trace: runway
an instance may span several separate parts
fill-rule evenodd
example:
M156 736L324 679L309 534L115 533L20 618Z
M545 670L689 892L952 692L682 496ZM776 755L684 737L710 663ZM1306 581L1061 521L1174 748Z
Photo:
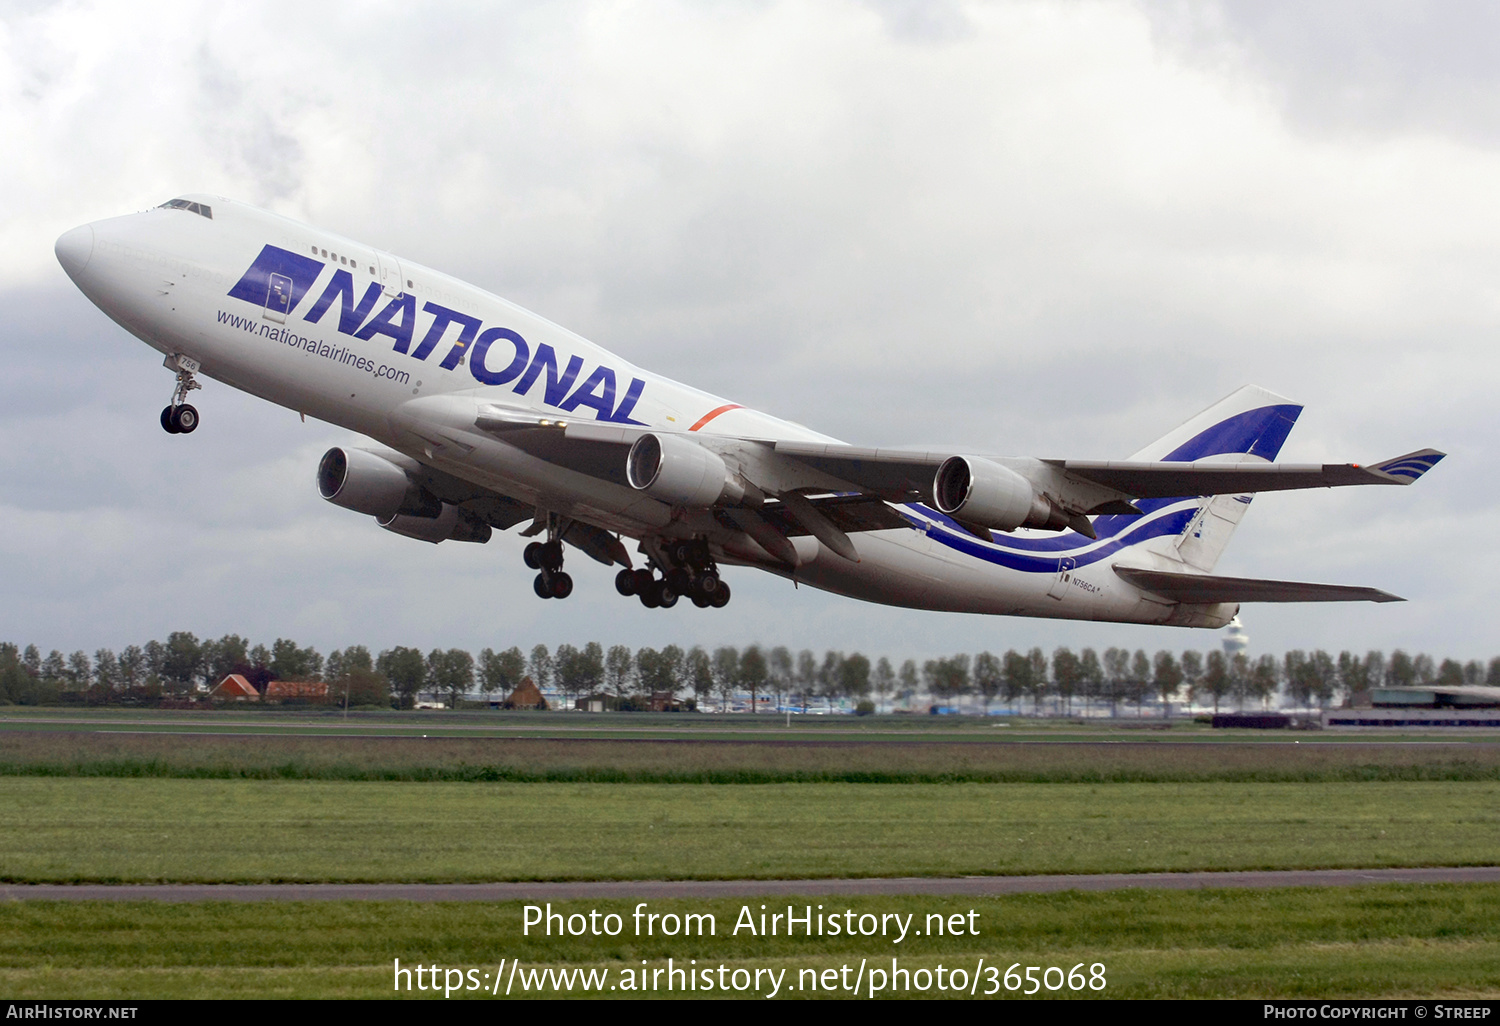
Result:
M0 900L150 901L171 902L242 901L405 901L418 902L708 898L789 896L996 895L1073 891L1109 891L1133 888L1180 890L1215 888L1341 887L1386 883L1451 883L1500 882L1500 866L1062 875L765 880L691 880L511 882L456 884L391 883L301 884L182 884L132 885L0 884Z

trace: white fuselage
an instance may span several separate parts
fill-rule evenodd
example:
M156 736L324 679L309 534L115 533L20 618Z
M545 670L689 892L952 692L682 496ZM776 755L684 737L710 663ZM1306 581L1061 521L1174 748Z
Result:
M829 437L643 370L577 335L472 285L322 230L224 199L204 196L211 218L183 209L157 209L82 226L59 240L58 256L83 293L125 329L164 354L197 360L203 374L292 410L361 433L422 463L505 496L633 538L704 536L717 545L730 530L706 512L676 509L626 485L553 465L475 427L475 410L492 403L545 416L757 439L833 442ZM858 534L858 562L838 556L810 537L796 537L798 581L869 601L939 610L1218 627L1234 616L1234 605L1186 606L1149 596L1112 573L1113 554L1131 548L1132 563L1150 566L1155 557L1123 536L1092 541L1080 535L1022 531L989 544L924 506L899 506L912 527ZM272 295L239 286L258 265ZM1185 501L1150 514L1162 520L1196 506Z

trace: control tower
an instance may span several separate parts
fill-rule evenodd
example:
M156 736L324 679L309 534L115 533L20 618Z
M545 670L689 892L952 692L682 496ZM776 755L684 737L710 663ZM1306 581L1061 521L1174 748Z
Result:
M1235 655L1247 654L1249 641L1249 637L1237 615L1225 628L1222 638L1223 651L1227 660L1232 660Z

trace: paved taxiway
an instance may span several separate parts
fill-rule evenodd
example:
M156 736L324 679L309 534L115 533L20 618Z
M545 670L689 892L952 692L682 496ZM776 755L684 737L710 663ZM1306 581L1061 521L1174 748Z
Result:
M1175 889L1347 886L1378 883L1441 883L1500 882L1500 866L1064 875L773 880L705 880L510 882L467 884L340 884L0 885L0 900L215 901L395 900L415 902L553 900L644 898L649 899L799 895L994 895L1066 891L1106 891L1132 888Z

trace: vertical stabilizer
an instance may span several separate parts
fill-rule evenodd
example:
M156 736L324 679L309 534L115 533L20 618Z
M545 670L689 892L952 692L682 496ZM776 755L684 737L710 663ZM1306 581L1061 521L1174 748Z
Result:
M1180 462L1203 461L1233 463L1274 461L1303 407L1257 386L1244 386L1130 457L1131 461ZM1181 533L1151 539L1141 547L1196 571L1208 574L1213 570L1253 498L1248 494L1153 499L1139 504L1147 513L1172 507L1195 510Z
M1164 436L1129 457L1130 461L1183 462L1201 460L1223 455L1247 455L1266 462L1274 461L1304 407L1258 386L1247 385L1207 408Z

